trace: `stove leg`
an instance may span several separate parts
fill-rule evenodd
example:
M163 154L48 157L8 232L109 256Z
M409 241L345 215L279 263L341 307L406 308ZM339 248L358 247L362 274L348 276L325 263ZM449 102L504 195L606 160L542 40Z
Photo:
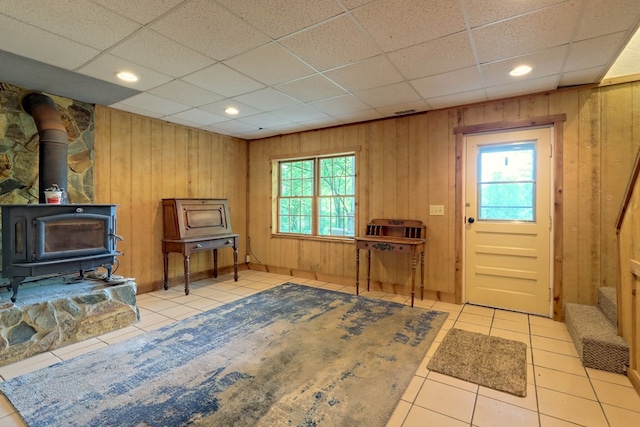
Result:
M11 285L13 293L10 299L14 303L16 302L17 298L18 288L20 284L25 278L26 277L11 277L10 280Z

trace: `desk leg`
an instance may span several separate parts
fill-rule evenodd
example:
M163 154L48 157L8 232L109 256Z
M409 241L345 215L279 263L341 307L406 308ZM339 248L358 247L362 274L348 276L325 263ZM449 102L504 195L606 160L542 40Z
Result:
M217 278L218 272L218 253L217 249L213 249L213 254L214 270L213 272L214 278Z
M190 268L190 259L189 255L185 255L184 258L184 279L185 291L185 295L189 295L189 288Z
M237 246L234 246L233 248L234 256L234 281L238 282L238 251Z
M425 260L425 254L423 250L421 253L421 300L423 300L424 296L424 286L425 268L424 264Z
M168 282L168 259L169 255L166 251L163 254L163 259L164 279L164 290L168 290L169 287Z
M359 295L359 250L360 249L356 248L356 275L355 279L356 291L356 295Z
M415 306L414 305L415 289L415 279L417 262L415 253L412 253L412 259L411 270L412 268L411 277L411 307Z
M367 269L367 291L370 291L370 280L371 260L371 250L368 250L367 253L367 258L368 262Z

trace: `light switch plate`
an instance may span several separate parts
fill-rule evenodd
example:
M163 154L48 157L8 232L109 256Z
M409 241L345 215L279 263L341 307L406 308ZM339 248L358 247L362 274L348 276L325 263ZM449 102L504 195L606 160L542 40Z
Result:
M443 216L444 214L444 205L430 205L429 208L429 215L434 215Z

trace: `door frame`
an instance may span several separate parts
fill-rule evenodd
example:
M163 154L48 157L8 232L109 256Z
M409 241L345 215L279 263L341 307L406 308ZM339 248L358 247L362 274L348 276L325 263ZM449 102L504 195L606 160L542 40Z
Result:
M463 269L464 249L464 161L465 137L478 133L523 130L530 128L545 126L552 126L553 138L552 157L554 170L553 177L553 215L554 219L552 241L553 251L552 274L553 300L552 307L554 321L564 321L564 312L562 278L563 248L563 155L563 124L566 120L566 114L559 114L514 121L489 123L476 125L458 126L454 128L456 157L455 162L455 257L455 296L457 304L462 304L464 273Z

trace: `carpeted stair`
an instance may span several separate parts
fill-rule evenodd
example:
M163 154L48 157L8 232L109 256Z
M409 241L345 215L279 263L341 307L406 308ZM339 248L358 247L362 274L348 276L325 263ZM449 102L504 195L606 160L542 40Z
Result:
M601 287L598 293L598 306L593 306L571 303L565 304L565 323L584 366L591 368L617 373L624 374L629 364L629 346L617 333L617 308L616 289L609 287Z

